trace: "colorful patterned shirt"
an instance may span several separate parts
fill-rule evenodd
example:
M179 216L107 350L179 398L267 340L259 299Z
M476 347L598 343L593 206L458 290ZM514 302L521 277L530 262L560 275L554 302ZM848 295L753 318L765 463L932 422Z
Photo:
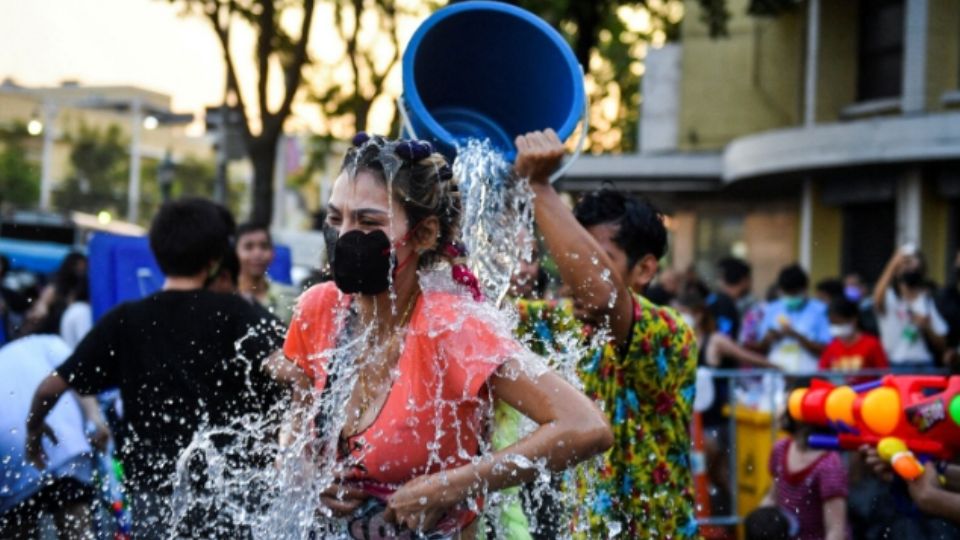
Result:
M577 367L585 392L607 412L614 434L615 445L603 457L602 467L580 467L576 483L584 504L575 509L575 535L588 538L607 537L615 533L624 538L654 538L665 539L696 538L697 528L694 513L694 494L689 461L690 429L697 363L697 348L693 332L673 309L658 306L639 296L634 296L634 324L627 344L619 349L612 341L590 350ZM519 332L533 352L549 355L563 349L564 336L576 331L584 341L590 331L574 319L570 303L520 300L518 304L521 321Z

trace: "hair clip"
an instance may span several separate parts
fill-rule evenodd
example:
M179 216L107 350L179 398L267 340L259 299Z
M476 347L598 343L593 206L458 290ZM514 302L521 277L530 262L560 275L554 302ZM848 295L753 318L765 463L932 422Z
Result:
M394 151L402 160L409 162L417 162L427 158L433 153L433 147L428 141L416 140L400 140L395 146Z
M352 144L354 147L358 147L362 145L370 140L370 135L363 131L356 133L352 139Z

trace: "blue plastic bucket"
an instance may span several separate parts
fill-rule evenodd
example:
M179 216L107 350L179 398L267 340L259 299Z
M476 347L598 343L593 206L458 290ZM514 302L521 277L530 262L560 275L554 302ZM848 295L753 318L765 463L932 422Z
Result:
M403 57L403 106L409 121L405 135L429 140L449 158L455 155L457 142L472 138L488 138L511 162L515 156L514 137L527 132L552 127L564 141L575 129L583 113L585 96L582 71L573 52L560 34L536 15L512 5L490 1L478 0L459 3L439 10L420 25L408 45Z

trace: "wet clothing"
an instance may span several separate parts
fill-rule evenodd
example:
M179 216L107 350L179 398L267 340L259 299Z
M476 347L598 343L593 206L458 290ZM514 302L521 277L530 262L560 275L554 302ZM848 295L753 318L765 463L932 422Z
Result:
M528 354L512 337L509 330L482 318L469 297L453 293L424 291L417 299L407 328L397 366L398 374L380 411L373 423L361 432L348 437L339 457L352 465L357 480L379 484L395 489L411 479L464 465L479 452L491 410L486 383L497 368L507 360ZM314 381L317 388L323 389L330 374L338 367L330 362L354 362L353 358L336 352L337 336L351 331L346 321L352 308L352 298L340 292L333 282L311 287L302 297L290 326L284 348L285 355L299 365Z
M847 473L838 452L825 452L815 461L804 469L797 471L791 470L788 464L788 452L793 439L785 438L775 444L768 463L769 471L774 481L775 499L777 506L795 516L799 524L799 531L796 538L800 540L818 540L826 537L823 519L823 503L837 497L846 498L848 493Z
M47 470L40 471L27 461L25 450L25 428L34 392L43 379L69 356L70 348L56 335L34 335L18 339L0 348L0 393L3 397L0 408L0 508L1 515L26 500L31 499L42 490L59 480L68 478L84 485L92 485L93 463L92 449L85 436L83 415L76 397L71 394L65 395L53 408L45 420L59 440L57 445L45 438L43 444L47 457Z
M260 328L263 321L246 301L238 296L195 290L191 291L161 291L138 301L121 304L105 315L81 341L72 355L57 371L77 391L84 394L95 394L118 387L124 404L123 426L126 432L120 452L127 477L135 488L165 493L178 456L201 426L223 426L240 416L250 413L264 414L280 397L280 390L261 369L261 362L279 346L268 329Z
M590 462L578 469L578 492L583 504L574 510L578 535L590 538L606 537L616 530L623 538L691 538L697 535L689 454L691 445L690 430L698 354L693 332L674 310L656 305L638 295L634 295L633 327L626 343L619 347L612 341L600 344L579 360L578 369L586 394L597 402L608 414L614 434L614 447L602 456L602 465ZM589 329L574 319L570 302L520 301L521 332L533 343L554 351L562 358L566 351L561 338L564 334L582 337L585 344Z

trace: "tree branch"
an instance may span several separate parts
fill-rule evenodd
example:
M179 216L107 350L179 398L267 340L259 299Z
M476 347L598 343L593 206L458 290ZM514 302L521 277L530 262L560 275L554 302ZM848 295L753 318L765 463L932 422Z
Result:
M275 6L273 0L260 1L261 10L258 16L259 33L256 51L257 57L258 82L257 86L259 114L262 122L266 122L271 113L267 107L267 94L269 75L269 61L273 46L277 21L275 15Z
M229 45L229 19L231 16L231 10L227 7L227 21L221 22L221 13L222 3L217 2L215 11L207 13L222 49L226 66L227 75L228 91L232 89L236 95L237 105L241 113L243 120L243 135L247 142L251 142L254 138L250 129L244 101L236 73L236 71Z
M277 113L271 117L271 130L279 131L290 112L293 100L299 88L302 77L302 69L307 59L307 48L310 35L315 4L315 0L304 0L304 12L299 39L295 47L291 62L286 66L285 75L285 93L283 101Z

